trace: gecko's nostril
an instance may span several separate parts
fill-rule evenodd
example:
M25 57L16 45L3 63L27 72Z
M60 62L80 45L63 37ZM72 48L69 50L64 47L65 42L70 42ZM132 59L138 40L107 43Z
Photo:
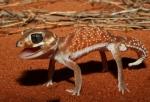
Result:
M17 41L16 43L16 47L20 47L24 44L20 41Z

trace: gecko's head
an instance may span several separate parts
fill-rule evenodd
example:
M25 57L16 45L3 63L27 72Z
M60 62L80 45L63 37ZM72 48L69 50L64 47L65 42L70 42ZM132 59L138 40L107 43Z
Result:
M21 58L26 59L30 59L37 58L45 54L46 53L52 51L50 50L55 50L57 46L57 42L58 42L57 38L55 34L45 29L29 29L22 32L22 37L17 41L16 46L17 47L25 48L21 51L20 56Z

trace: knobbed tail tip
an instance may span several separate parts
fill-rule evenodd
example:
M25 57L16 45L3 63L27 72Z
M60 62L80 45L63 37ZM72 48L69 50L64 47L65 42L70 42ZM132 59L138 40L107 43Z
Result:
M128 64L129 67L136 66L140 64L144 61L145 58L141 58L139 59L134 62Z

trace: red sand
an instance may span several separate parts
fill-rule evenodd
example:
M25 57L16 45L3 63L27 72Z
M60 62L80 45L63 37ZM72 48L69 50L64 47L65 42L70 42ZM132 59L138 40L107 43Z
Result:
M137 57L135 53L131 51L125 52L123 53L124 73L126 83L131 92L129 93L126 92L123 96L120 92L119 94L117 87L116 70L116 66L114 61L113 61L110 53L107 53L108 58L109 70L108 72L102 73L101 69L102 67L100 58L98 53L96 52L91 53L87 56L83 57L77 61L81 67L82 71L83 80L83 84L81 94L79 97L71 95L64 90L70 88L74 86L73 75L72 71L60 64L56 63L56 71L54 77L54 82L57 82L52 86L48 87L42 86L47 80L47 74L48 60L23 60L18 58L18 53L22 50L15 47L15 43L20 36L20 33L15 35L11 35L3 37L0 37L0 102L150 102L150 67L150 58L147 58L143 64L134 68L128 68L127 63L131 61ZM35 8L37 7L47 9L52 11L59 10L85 10L92 9L92 7L87 4L79 3L79 1L71 0L71 2L67 2L66 0L63 0L52 4L44 2L39 3L35 3L21 7L13 7L14 10L21 10ZM116 31L112 31L113 33L121 35L126 35L135 37L139 39L144 43L148 50L150 50L150 43L149 38L150 40L149 31L135 30L127 32ZM59 28L52 30L60 36L64 35L71 31L70 28ZM104 6L99 6L94 8L99 8L102 10L108 8Z

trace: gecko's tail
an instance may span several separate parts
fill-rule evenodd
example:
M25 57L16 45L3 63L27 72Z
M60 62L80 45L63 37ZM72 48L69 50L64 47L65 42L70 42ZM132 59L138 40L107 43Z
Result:
M128 64L129 67L134 66L141 64L148 55L148 51L145 47L141 42L141 41L134 38L128 37L125 42L127 44L125 44L128 48L133 50L136 51L137 55L138 53L139 58L134 62Z

